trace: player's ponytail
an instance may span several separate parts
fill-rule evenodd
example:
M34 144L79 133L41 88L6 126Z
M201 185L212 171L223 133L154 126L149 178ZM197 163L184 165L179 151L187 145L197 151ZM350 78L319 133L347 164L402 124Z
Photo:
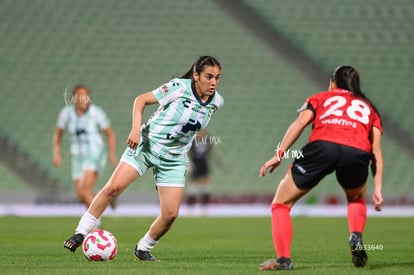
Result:
M186 73L181 76L181 78L190 79L194 78L193 77L193 73L196 72L199 74L202 72L205 66L218 66L221 70L221 65L217 59L211 56L202 56L198 58L196 62L193 63L191 67Z
M361 98L370 103L374 110L379 114L378 110L371 100L364 94L360 86L360 79L359 74L357 70L351 66L345 65L337 67L331 76L331 81L335 82L336 87L350 91L356 96Z

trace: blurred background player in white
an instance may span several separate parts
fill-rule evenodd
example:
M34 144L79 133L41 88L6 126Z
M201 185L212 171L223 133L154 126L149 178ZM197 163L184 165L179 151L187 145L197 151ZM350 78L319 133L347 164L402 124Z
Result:
M261 270L289 270L293 269L290 257L290 250L293 231L290 210L297 201L314 187L327 175L335 171L336 179L344 190L348 204L349 245L354 266L362 267L366 264L368 257L362 242L362 234L366 225L367 213L365 201L369 168L370 162L373 173L374 188L372 199L375 210L380 211L383 203L382 191L383 157L381 143L382 125L380 116L375 106L361 90L359 74L352 66L339 66L331 75L328 91L318 93L309 97L298 111L299 115L287 130L275 155L261 167L260 176L265 176L269 169L270 174L281 162L287 151L300 135L305 127L312 123L312 130L308 143L302 149L303 156L295 159L277 188L272 204L272 237L277 259L264 262L260 267Z
M210 202L211 194L211 184L212 178L210 166L210 160L213 159L219 168L223 168L224 163L214 148L216 139L212 136L209 136L205 129L197 133L189 152L189 156L190 162L188 171L190 175L190 182L186 199L186 204L192 209L198 202L201 206L204 213L207 209L206 208Z
M99 174L104 169L108 155L112 166L116 166L117 162L116 155L116 139L107 115L101 108L91 103L89 88L83 85L77 85L72 92L72 97L68 105L63 108L60 112L57 121L57 127L54 134L53 143L53 163L56 168L62 166L61 155L61 148L62 138L65 130L70 134L70 144L72 176L77 199L88 208L95 195L94 188L97 182ZM101 135L101 131L105 134L108 145L108 150ZM99 220L96 226L100 227Z
M151 168L153 169L156 186L159 195L160 213L147 232L138 242L135 248L134 254L138 259L148 261L158 261L151 253L151 250L168 231L178 216L180 205L184 196L185 176L188 163L188 152L195 136L198 131L206 127L214 113L224 104L224 100L216 90L220 80L221 72L221 66L217 59L211 56L201 56L181 78L175 78L152 91L144 93L134 99L132 123L131 130L127 140L127 147L120 162L105 186L101 190L94 199L88 210L82 216L73 236L64 241L64 247L73 252L81 245L84 238L93 228L96 221L103 213L111 201L121 194L129 185ZM158 109L145 124L141 127L142 115L146 105L159 103Z

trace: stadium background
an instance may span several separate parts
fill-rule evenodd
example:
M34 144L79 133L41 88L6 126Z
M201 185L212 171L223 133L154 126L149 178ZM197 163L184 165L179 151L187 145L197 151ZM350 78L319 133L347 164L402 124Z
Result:
M117 137L117 156L121 155L130 128L132 101L137 94L151 90L172 77L183 74L198 56L208 54L217 57L223 65L222 78L219 89L225 100L225 106L210 123L209 133L221 141L215 147L226 163L222 170L214 167L213 195L216 202L268 202L290 161L286 161L271 177L258 178L259 166L269 158L290 122L295 118L297 109L309 95L327 88L330 72L341 63L355 66L361 74L363 91L376 103L384 119L383 147L385 156L384 193L387 205L414 204L414 171L413 167L414 141L413 115L410 111L414 101L412 90L414 86L414 33L414 2L407 0L357 0L341 1L335 0L293 1L271 0L220 1L182 0L178 1L52 0L20 1L0 0L0 99L0 203L57 203L72 202L74 197L70 175L70 160L67 135L62 146L63 168L55 169L52 165L52 138L59 110L66 104L65 91L80 83L88 85L91 89L93 102L107 110ZM343 195L333 176L329 176L309 195L302 199L303 203L343 202ZM142 201L156 199L151 172L142 180L130 186L120 201ZM305 133L291 149L299 150L306 141ZM112 173L109 165L99 183L101 187ZM145 113L146 119L153 109L148 108Z

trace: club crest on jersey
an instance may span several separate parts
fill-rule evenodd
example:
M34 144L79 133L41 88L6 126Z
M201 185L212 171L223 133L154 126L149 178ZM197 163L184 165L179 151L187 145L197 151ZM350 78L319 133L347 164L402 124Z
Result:
M210 117L217 111L217 107L215 106L211 106L213 107L209 109L208 116Z
M136 152L136 150L129 147L128 147L127 151L127 155L130 156L134 156Z

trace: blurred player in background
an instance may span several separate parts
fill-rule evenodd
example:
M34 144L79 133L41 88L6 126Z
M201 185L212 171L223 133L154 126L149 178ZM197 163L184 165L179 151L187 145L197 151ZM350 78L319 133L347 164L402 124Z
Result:
M309 138L309 143L302 148L303 156L296 158L277 188L272 204L272 236L277 259L264 262L261 266L260 270L288 270L293 269L290 257L290 250L292 235L292 224L290 214L290 210L296 201L318 184L325 176L335 171L337 180L344 190L348 203L349 244L351 251L353 264L357 267L362 267L366 264L368 257L362 242L362 237L367 217L366 204L365 200L369 167L370 161L373 168L374 189L372 199L375 210L380 211L383 203L382 190L383 158L381 145L382 125L380 116L376 108L361 90L358 72L352 66L340 66L333 73L330 80L329 90L310 96L298 111L299 115L287 130L275 155L261 167L260 176L265 176L269 168L270 174L278 166L283 158L289 158L285 153L297 139L305 127L313 123L312 131Z
M131 130L127 140L127 147L120 162L107 183L97 195L88 209L81 218L73 236L64 242L64 247L74 252L81 244L84 238L92 229L99 218L112 200L122 193L128 186L142 175L152 167L159 197L160 213L147 232L138 242L135 248L134 254L139 260L158 261L151 253L152 249L170 228L178 215L179 209L184 193L185 177L188 161L188 151L197 132L206 127L212 116L224 103L223 99L216 89L219 83L221 72L221 64L212 56L202 56L191 66L190 70L180 78L176 78L154 90L137 96L134 102L132 124ZM146 124L141 127L142 116L145 106L158 103L159 107Z
M223 164L222 160L214 149L214 146L217 139L213 138L215 136L209 136L206 130L201 130L196 136L189 152L190 166L189 164L190 183L186 200L187 206L192 207L199 202L204 210L210 201L211 193L211 174L209 162L213 157L219 167L222 168Z
M94 187L98 179L99 174L105 166L108 155L104 141L101 135L101 131L106 135L108 146L110 163L115 167L117 163L116 154L116 139L108 118L105 112L99 107L91 103L89 89L83 85L79 85L73 89L71 104L67 105L61 110L57 120L57 126L53 140L53 162L55 167L61 167L61 142L65 130L70 134L70 150L72 158L72 177L76 194L79 201L88 208L95 195Z

